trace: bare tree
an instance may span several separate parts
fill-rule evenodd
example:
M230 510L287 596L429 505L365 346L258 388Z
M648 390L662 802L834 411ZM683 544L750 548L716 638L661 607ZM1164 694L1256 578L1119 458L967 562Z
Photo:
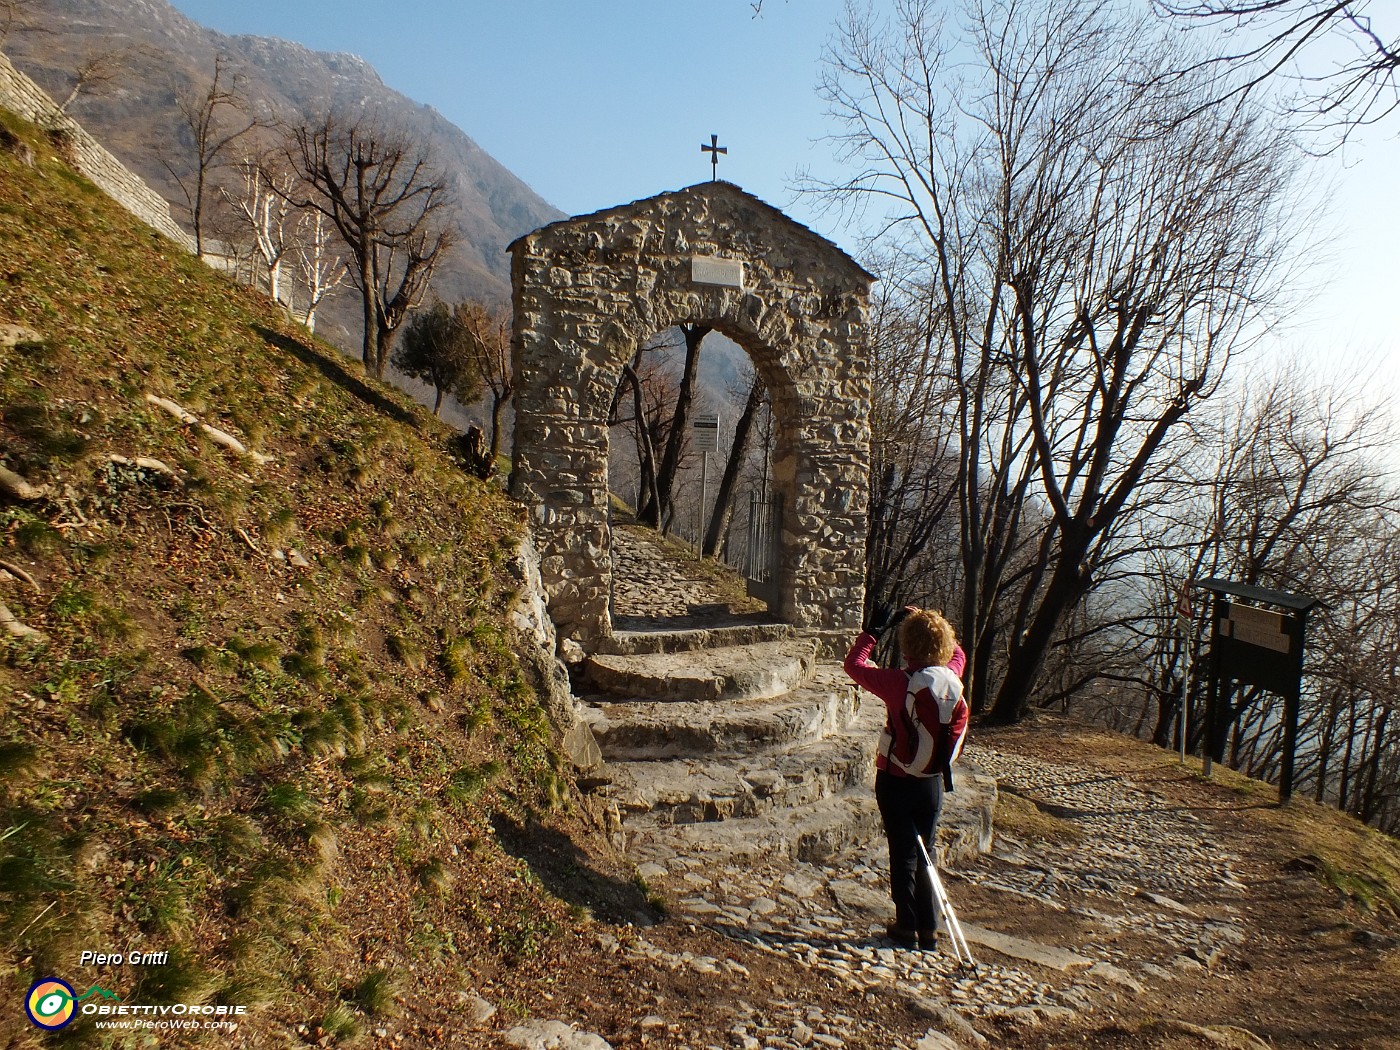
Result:
M248 114L248 103L240 88L240 78L228 70L226 57L220 53L215 58L212 76L206 84L176 90L176 104L181 116L183 128L190 135L195 167L190 171L185 157L162 155L161 162L183 193L190 213L198 255L203 258L206 199L213 173L224 165L227 152L236 142L262 123L257 118Z
M113 48L90 49L71 75L73 82L68 93L59 105L60 112L66 112L83 95L91 95L130 74L136 62L151 59L153 54L150 48L142 45Z
M475 369L490 394L491 428L489 442L489 454L493 462L499 454L505 408L509 405L514 389L510 344L512 319L508 311L491 309L479 303L466 302L458 305L454 316L469 334L469 343Z
M337 230L351 257L350 275L361 295L363 319L362 359L370 374L382 379L395 333L409 311L421 302L439 260L451 245L451 233L446 221L451 202L444 177L434 169L428 151L366 119L349 124L332 114L316 127L302 126L289 131L284 157L301 182L287 198L296 206L320 211Z
M656 501L646 500L639 506L638 521L665 530L673 516L673 496L676 479L680 469L695 390L701 344L711 329L706 325L695 324L679 326L685 349L685 355L675 399L673 412L656 478Z
M1297 89L1289 107L1323 129L1340 130L1343 141L1353 129L1386 120L1400 108L1400 41L1373 27L1367 0L1154 0L1154 6L1167 16L1208 29L1225 42L1227 53L1196 65L1220 71L1222 83L1214 98L1223 102L1236 100L1267 84L1290 79ZM1345 58L1317 54L1329 43L1345 48Z
M748 460L756 421L767 397L766 388L757 374L753 373L736 424L729 451L716 493L715 502L703 540L702 555L713 558L719 553L733 513L740 474Z
M90 92L93 87L110 82L116 73L112 63L113 52L103 52L87 57L74 69L73 82L69 92L59 104L58 108L60 112L67 112L69 106L85 91Z
M1400 758L1400 740L1395 739L1391 719L1400 702L1400 581L1393 570L1400 553L1400 535L1392 513L1366 515L1350 523L1356 533L1332 554L1330 567L1345 574L1345 592L1327 591L1334 601L1319 619L1309 644L1312 652L1299 737L1302 754L1296 770L1299 783L1312 782L1315 800L1334 804L1363 820L1394 830L1398 822L1396 763ZM1273 742L1252 740L1247 757L1250 765L1264 765L1274 759Z
M293 255L302 287L306 294L305 308L302 312L302 323L314 334L316 323L316 313L320 303L345 281L347 269L340 257L328 252L330 233L323 214L315 210L303 213L299 218L293 243Z
M243 176L243 191L237 195L224 189L223 196L240 220L244 231L251 236L266 275L268 296L275 302L282 302L281 278L283 263L292 247L291 231L287 227L291 207L289 200L293 187L293 177L287 173L270 174L264 165L248 158L239 166Z
M648 502L659 507L660 499L657 487L658 465L657 448L665 444L669 427L675 416L676 384L656 360L656 352L667 349L670 344L664 335L657 339L638 345L631 362L624 366L609 414L609 427L621 427L631 432L635 443L639 474L634 506L639 507Z
M1228 359L1273 298L1288 221L1289 145L1251 110L1200 108L1209 79L1158 78L1171 49L1140 20L1117 19L1087 0L1051 5L989 0L974 5L961 41L939 24L931 2L900 0L892 33L853 11L830 57L824 95L846 130L839 141L860 167L851 179L821 188L838 202L889 207L883 241L904 261L907 286L926 306L931 381L953 384L962 395L956 414L956 481L962 521L962 629L973 645L970 673L998 720L1015 720L1027 709L1048 655L1101 574L1113 571L1128 521L1172 461L1168 439L1216 385Z
M897 269L886 268L872 309L870 338L872 387L870 486L866 560L868 606L878 602L898 607L911 601L943 608L954 596L958 528L952 514L958 496L957 415L962 399L955 383L949 381L948 346L926 296L910 293Z
M1143 656L1136 692L1147 702L1141 712L1157 744L1180 746L1181 698L1190 714L1190 748L1203 741L1204 661L1212 628L1210 603L1197 600L1187 631L1172 629L1173 612L1187 580L1213 576L1318 597L1326 604L1310 618L1296 773L1297 784L1344 808L1360 805L1354 787L1373 775L1382 784L1397 750L1381 712L1398 704L1396 663L1400 600L1393 559L1400 541L1395 524L1400 494L1376 460L1387 425L1358 388L1326 391L1295 368L1272 374L1243 374L1231 384L1231 396L1204 408L1194 421L1191 453L1183 458L1170 509L1143 524L1158 540L1147 556L1156 580L1144 576L1141 637L1156 634ZM1226 687L1222 721L1232 727L1217 757L1254 776L1267 779L1278 775L1284 748L1277 699L1254 687Z
M1359 397L1316 393L1286 373L1245 401L1219 446L1225 450L1213 485L1206 566L1210 574L1318 597L1328 607L1311 622L1309 682L1302 739L1317 741L1316 760L1299 765L1300 779L1314 779L1325 794L1333 743L1357 728L1338 714L1400 700L1384 686L1388 669L1386 630L1394 631L1394 570L1374 560L1378 550L1393 549L1394 521L1400 498L1372 458L1383 421ZM1231 740L1230 761L1255 775L1269 775L1276 768L1282 743L1275 732L1278 720L1247 721L1260 699L1258 690L1236 690L1226 719L1245 719Z

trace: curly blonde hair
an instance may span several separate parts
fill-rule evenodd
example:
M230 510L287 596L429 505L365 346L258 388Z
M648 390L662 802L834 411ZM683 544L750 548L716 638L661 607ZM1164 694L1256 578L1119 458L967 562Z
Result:
M940 612L931 610L916 610L908 615L901 624L899 638L901 650L908 665L916 667L943 666L952 658L956 641L956 636L953 628Z

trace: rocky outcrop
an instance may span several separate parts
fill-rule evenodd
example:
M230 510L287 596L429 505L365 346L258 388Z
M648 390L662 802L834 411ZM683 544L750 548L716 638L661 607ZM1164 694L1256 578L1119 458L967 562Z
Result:
M578 770L584 772L595 770L602 762L601 752L588 725L580 716L580 710L571 690L568 672L559 657L555 628L547 613L540 577L538 554L527 538L518 549L509 569L519 583L518 593L510 611L510 625L516 641L516 650L532 680L532 684L545 704L552 723L558 732L564 752Z

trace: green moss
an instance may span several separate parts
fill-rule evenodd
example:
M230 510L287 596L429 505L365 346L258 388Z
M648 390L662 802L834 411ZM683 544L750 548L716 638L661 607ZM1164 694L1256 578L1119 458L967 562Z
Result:
M36 746L25 742L17 741L0 743L0 787L15 789L42 773L44 763Z
M416 867L415 876L423 889L437 896L446 897L450 892L453 881L452 872L440 858L433 858Z
M445 796L453 806L460 807L476 800L481 794L503 771L499 762L492 760L478 765L463 765L454 772L445 790Z
M269 513L263 518L260 529L263 536L268 542L274 545L282 544L296 532L296 518L294 512L288 507L279 507Z
M427 664L427 657L422 647L415 641L405 636L399 635L390 635L387 641L391 654L412 670L419 671L423 670Z
M65 541L62 532L43 520L25 515L17 515L20 519L13 533L15 543L21 550L31 555L45 555L57 553L65 547Z
M472 653L472 646L468 639L450 637L444 641L440 658L444 673L450 682L457 682L467 678L470 672L470 660Z
M314 1023L315 1034L338 1044L348 1044L356 1042L362 1034L360 1024L354 1013L347 1004L336 1002Z
M151 698L146 715L128 726L125 736L136 747L168 761L193 785L206 790L228 778L274 765L286 756L294 739L289 722L279 711L258 715L241 714L223 705L207 690L196 685L183 697L171 703L162 694Z
M235 635L226 644L227 649L249 664L267 671L277 671L281 669L282 649L275 642L261 640L248 640Z

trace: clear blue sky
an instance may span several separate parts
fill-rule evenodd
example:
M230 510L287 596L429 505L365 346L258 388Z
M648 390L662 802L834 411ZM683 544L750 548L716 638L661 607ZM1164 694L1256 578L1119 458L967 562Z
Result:
M832 169L831 144L819 141L832 130L816 92L820 55L844 6L843 0L763 0L760 18L747 0L331 0L173 0L176 7L198 22L224 32L283 37L317 50L353 52L372 63L389 86L438 109L553 205L570 214L588 212L700 181L710 175L708 157L698 149L714 132L731 152L720 160L720 174L853 251L855 236L793 198L789 186L799 168ZM1271 353L1298 356L1322 369L1375 371L1378 387L1400 392L1400 343L1394 309L1400 293L1400 114L1338 155L1319 161L1313 185L1335 187L1324 232L1326 247L1307 276L1320 291L1315 301L1299 309Z
M194 20L222 32L277 36L323 51L349 51L371 62L389 86L419 101L430 103L553 205L573 215L629 201L709 178L711 165L699 148L714 132L731 152L720 158L720 174L781 208L790 201L787 185L794 170L830 154L814 140L828 131L815 87L820 52L843 6L842 0L764 0L760 18L745 0L399 0L173 0L175 6Z

